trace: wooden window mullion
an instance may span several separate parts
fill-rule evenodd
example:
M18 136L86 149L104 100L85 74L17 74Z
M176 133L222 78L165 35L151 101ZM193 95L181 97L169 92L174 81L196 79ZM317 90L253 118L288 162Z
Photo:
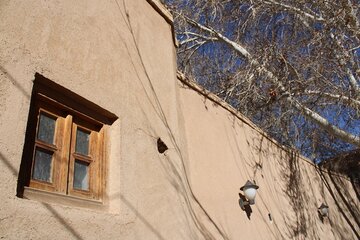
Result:
M60 190L60 176L61 172L58 170L61 165L61 157L63 149L63 144L64 146L62 139L63 135L64 123L64 118L60 117L58 117L56 124L56 128L55 132L54 141L57 148L57 149L58 150L54 151L53 160L53 171L52 169L53 177L53 181L54 191L59 192Z
M69 167L69 161L71 145L72 128L72 124L73 118L71 115L67 115L63 121L62 140L61 138L62 145L62 149L61 154L59 157L59 174L58 181L59 179L58 190L60 192L66 194L68 193L68 181L69 175L68 177Z
M68 180L67 184L68 194L73 194L74 190L73 191L74 173L74 168L75 158L73 153L75 152L76 138L76 134L77 126L74 124L73 123L71 127L72 131L71 140L69 156L68 171Z

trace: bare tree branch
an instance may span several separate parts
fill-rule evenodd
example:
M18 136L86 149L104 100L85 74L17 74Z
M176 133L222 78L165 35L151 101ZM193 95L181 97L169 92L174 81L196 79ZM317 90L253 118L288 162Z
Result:
M310 18L314 20L322 21L326 21L325 20L322 16L318 16L318 15L314 13L315 14L310 14L304 11L299 8L294 7L287 4L286 4L272 0L264 0L261 2L271 5L277 5L286 9L288 9L295 12L296 13L302 16L304 16Z
M355 107L360 108L360 101L357 100L349 97L337 94L333 94L325 92L318 91L314 91L307 90L298 94L300 95L309 95L324 96L334 100L346 102L346 103L351 104Z
M308 119L315 123L320 127L343 140L358 146L360 146L360 137L351 134L340 129L332 124L322 116L303 105L297 100L292 97L290 92L288 92L279 79L270 71L263 65L261 64L255 59L254 60L252 56L244 47L237 43L232 41L223 35L218 32L195 21L185 16L184 16L187 21L193 26L198 28L203 31L208 32L209 34L217 36L217 38L225 43L229 46L236 52L250 61L250 63L258 72L263 73L280 89L283 94L287 95L286 100L296 108L300 112L305 115Z
M336 150L341 151L349 150L359 146L360 126L360 91L359 48L360 44L359 9L354 0L322 1L300 0L296 1L280 0L245 0L241 1L219 0L210 1L194 0L165 0L173 10L178 40L183 43L177 50L178 54L179 69L207 89L215 93L253 121L266 132L283 144L300 149L305 156L328 157ZM325 147L312 147L320 135Z

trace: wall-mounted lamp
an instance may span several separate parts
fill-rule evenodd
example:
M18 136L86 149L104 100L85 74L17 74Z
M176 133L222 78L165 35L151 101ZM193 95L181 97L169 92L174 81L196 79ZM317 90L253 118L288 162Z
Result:
M327 217L329 212L329 207L323 203L322 203L320 207L319 206L318 211L322 217Z
M255 204L255 202L256 190L260 187L256 185L255 184L248 180L245 185L240 188L241 191L243 191L245 196L248 201L244 201L244 200L240 198L239 203L242 210L245 210L245 205L251 205Z

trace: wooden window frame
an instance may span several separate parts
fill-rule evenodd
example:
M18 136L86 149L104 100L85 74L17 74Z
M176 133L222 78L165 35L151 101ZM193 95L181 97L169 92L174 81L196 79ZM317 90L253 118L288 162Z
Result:
M62 199L61 202L65 199L82 199L86 202L92 201L103 202L105 193L106 173L107 166L106 162L106 133L108 126L112 124L117 118L116 114L111 113L106 110L46 78L37 73L35 77L24 147L18 182L17 193L18 197L26 197L27 193L32 196L34 195L48 196L45 198ZM33 173L35 153L37 149L50 152L52 153L51 175L52 181L48 182L33 178ZM42 141L37 138L41 113L55 120L55 124L54 139L52 144ZM88 163L88 190L78 189L74 188L74 165L76 160ZM88 155L79 154L75 150L77 128L89 133L89 149ZM53 198L49 194L55 194Z

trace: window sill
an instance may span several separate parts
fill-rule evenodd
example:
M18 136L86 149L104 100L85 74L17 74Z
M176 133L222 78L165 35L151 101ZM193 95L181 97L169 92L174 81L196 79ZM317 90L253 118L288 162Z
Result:
M74 207L84 208L94 210L102 211L106 211L107 209L106 205L104 205L102 201L71 196L53 192L49 192L42 190L29 187L25 187L24 189L23 198L47 203L52 203Z

